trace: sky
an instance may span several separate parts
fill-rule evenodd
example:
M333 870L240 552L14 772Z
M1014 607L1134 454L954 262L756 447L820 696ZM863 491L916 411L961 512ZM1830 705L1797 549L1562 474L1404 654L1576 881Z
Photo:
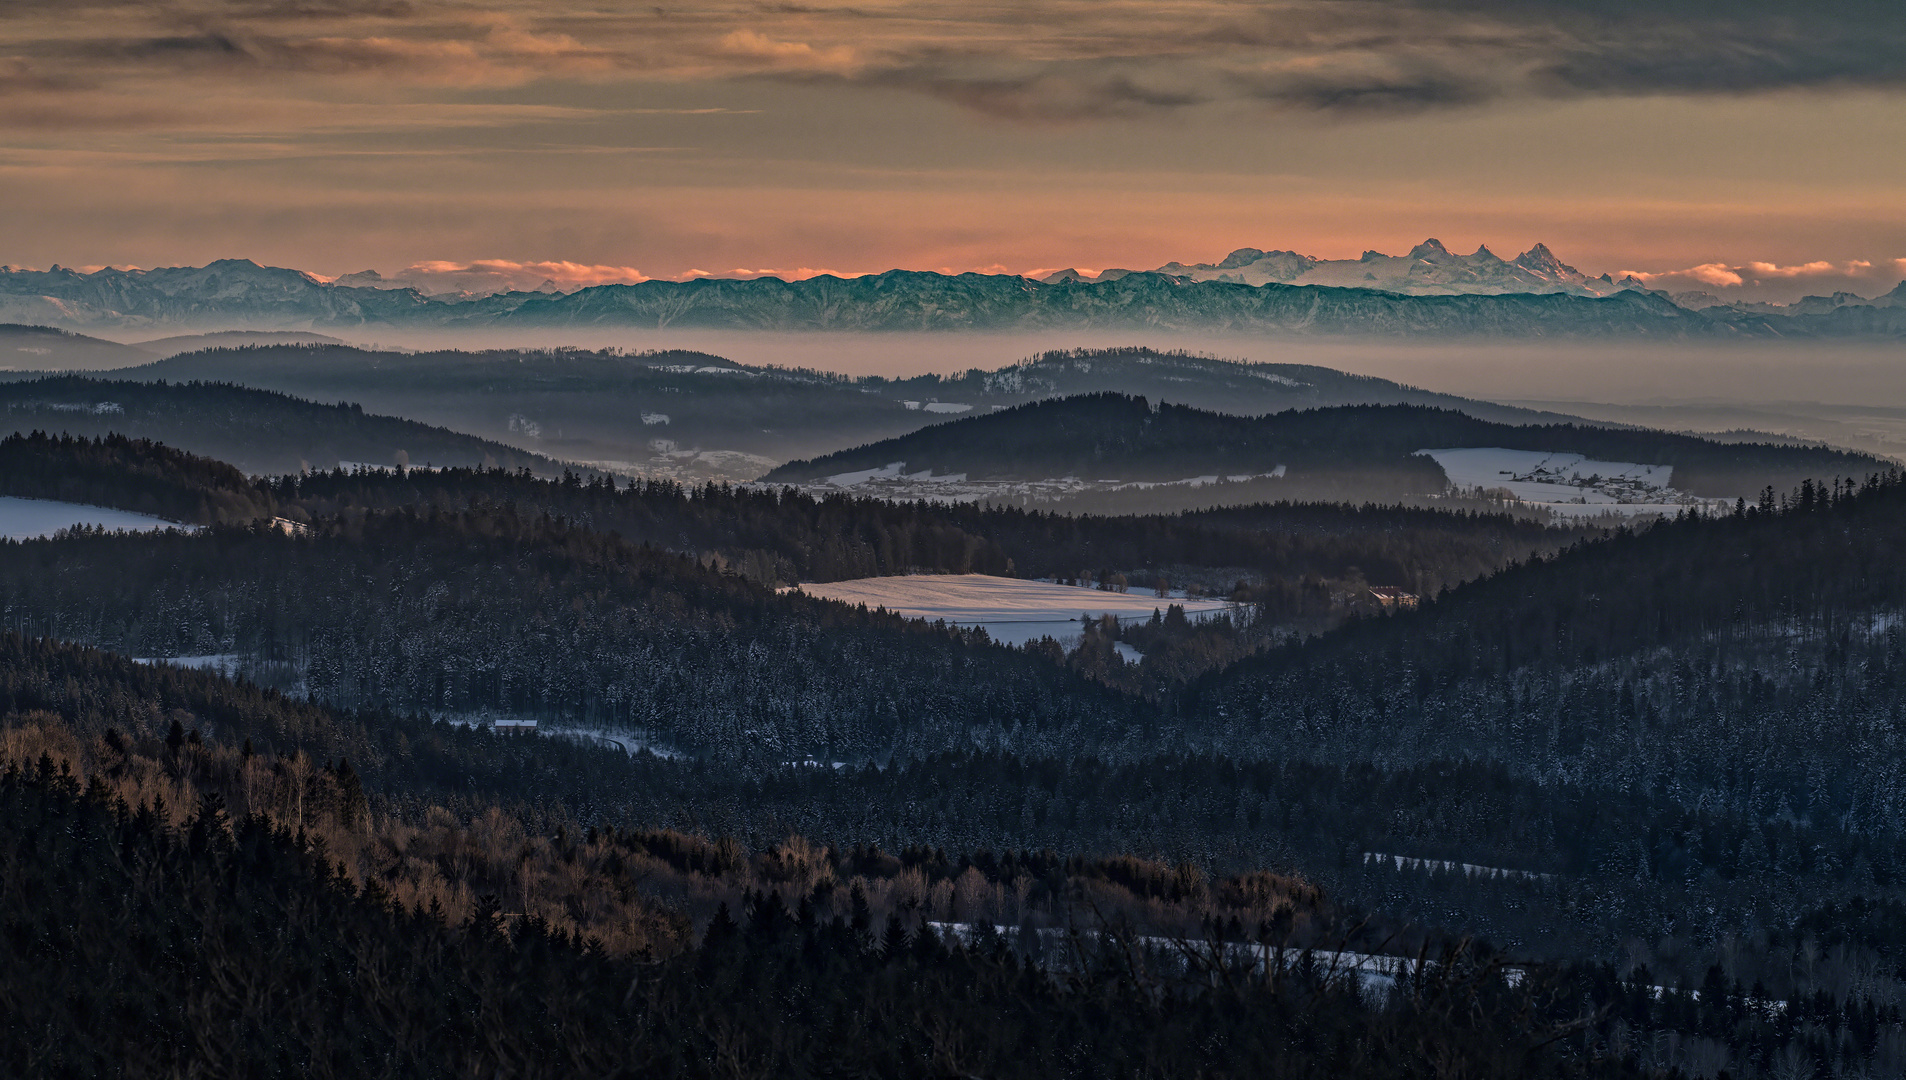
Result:
M335 276L369 269L451 282L574 285L709 273L860 273L895 268L1013 272L1211 261L1242 245L1348 259L1370 248L1396 254L1433 235L1455 250L1522 251L1540 241L1588 273L1640 273L1657 286L1776 301L1842 289L1875 296L1906 275L1906 7L1895 0L1449 0L1012 0L596 4L567 0L0 0L0 262L16 266L183 265L236 256Z

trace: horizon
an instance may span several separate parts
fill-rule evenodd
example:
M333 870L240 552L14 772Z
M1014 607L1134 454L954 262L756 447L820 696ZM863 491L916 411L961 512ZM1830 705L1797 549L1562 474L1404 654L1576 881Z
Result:
M1426 246L1436 246L1460 260L1488 254L1511 264L1534 255L1550 254L1571 271L1672 296L1712 297L1723 303L1757 303L1788 306L1803 299L1848 294L1870 301L1906 284L1906 257L1879 264L1858 260L1841 267L1822 262L1789 267L1758 263L1735 267L1719 263L1668 271L1633 268L1600 271L1572 265L1541 240L1505 259L1483 241L1470 253L1430 236L1400 254L1367 247L1355 258L1337 259L1289 248L1239 246L1207 261L1171 260L1158 266L1048 266L1014 269L999 264L966 268L894 266L876 270L840 270L827 268L690 270L670 275L642 273L633 267L591 266L565 261L519 263L485 259L467 264L431 260L388 271L373 266L341 273L267 261L243 255L225 255L198 263L151 263L68 264L55 261L41 266L0 264L0 273L69 271L89 276L108 270L131 273L204 268L221 263L244 263L264 269L292 270L324 285L409 288L435 300L509 292L553 291L569 293L597 286L704 280L736 281L774 279L791 282L827 277L847 280L893 273L1008 276L1041 281L1062 273L1076 273L1089 284L1105 273L1178 273L1190 269L1206 269L1243 251L1305 255L1322 264L1350 264L1375 256L1399 260ZM1366 287L1299 280L1288 284L1328 287ZM1380 282L1367 287L1388 292Z

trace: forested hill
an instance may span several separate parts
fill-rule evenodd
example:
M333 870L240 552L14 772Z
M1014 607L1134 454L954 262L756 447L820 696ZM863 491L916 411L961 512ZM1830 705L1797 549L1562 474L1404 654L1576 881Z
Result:
M155 353L144 349L45 326L0 323L0 370L58 370L70 367L123 367L152 362L156 357Z
M1383 655L1388 666L1441 672L1456 676L1509 674L1528 667L1600 663L1732 632L1835 636L1883 633L1906 608L1906 474L1894 470L1855 482L1803 486L1791 493L1715 515L1692 514L1527 562L1453 591L1413 613L1357 625L1258 662L1266 671L1305 656Z
M892 378L744 365L707 352L555 349L383 351L332 344L280 343L241 348L209 348L114 372L114 379L241 384L323 402L350 401L376 413L408 417L569 460L628 462L660 477L746 481L778 463L911 432L952 412L980 412L1060 395L1116 391L1242 415L1349 404L1406 403L1454 408L1493 420L1523 423L1565 420L1561 416L1457 397L1310 365L1247 363L1154 348L1130 347L1051 352L996 369ZM0 371L0 382L35 377Z
M0 440L0 496L54 500L115 508L191 524L251 520L272 515L270 496L235 467L146 440L113 434L91 440L35 431L26 435L12 434Z
M1262 475L1283 466L1293 485L1319 475L1352 474L1374 489L1427 495L1441 491L1445 477L1434 461L1413 455L1423 449L1487 447L1581 454L1597 460L1673 466L1673 486L1691 494L1722 498L1754 497L1768 485L1784 491L1806 481L1861 475L1886 467L1878 459L1845 451L1765 444L1728 444L1664 432L1558 424L1513 426L1476 419L1457 411L1409 405L1355 406L1294 411L1255 417L1232 416L1116 394L1094 394L1028 404L996 413L943 423L900 437L780 467L763 477L764 482L806 482L902 462L906 473L963 474L975 480L1034 480L1061 477L1163 482L1202 475Z
M370 993L368 1017L423 1016L455 1046L487 1004L432 1012L475 962L495 1013L647 1032L576 1003L596 958L559 971L555 989L518 978L599 933L610 961L649 952L634 1001L715 1006L781 994L823 1011L851 986L890 1003L918 972L977 963L919 930L922 920L1011 927L980 984L1088 994L1097 1020L1134 1038L1190 1007L1118 960L1061 970L1067 915L1085 911L1233 943L1289 940L1271 919L1285 911L1376 910L1379 925L1473 929L1519 956L1577 959L1557 1022L1583 1021L1566 1064L1691 1065L1697 1045L1755 1074L1888 1073L1906 1036L1888 1005L1906 998L1906 646L1895 538L1906 533L1906 480L1814 487L1721 517L1689 517L1533 561L1394 618L1370 619L1183 690L1140 695L1080 676L1044 646L1023 651L798 596L613 532L654 512L646 528L757 530L787 552L842 527L875 529L839 550L961 552L969 538L1145 550L1292 551L1323 560L1332 545L1445 531L1468 554L1555 534L1498 518L1273 505L1132 524L657 485L635 489L493 472L316 474L251 486L273 511L312 518L301 537L248 523L159 536L85 533L0 546L0 720L20 770L0 775L8 904L0 1021L65 1032L109 1006L78 972L153 969L154 996L228 1019L230 971L284 992L218 1032L285 1031L317 979L328 1018ZM1236 1032L1341 1033L1349 1047L1426 1000L1414 986L1383 1000L1262 997ZM399 962L431 991L421 1013L375 991ZM199 658L232 665L247 681L135 664L123 655ZM1076 1014L1000 994L973 1015L1064 1019ZM520 951L495 953L448 928L501 922ZM265 925L293 928L280 964L257 959ZM820 927L857 920L856 882L867 901L869 933L829 939ZM775 1047L772 1015L720 1013ZM482 724L536 717L542 734L508 737ZM172 461L163 447L123 442L132 465ZM323 899L289 883L309 869L335 881ZM84 463L108 444L42 441ZM824 1014L855 1032L893 1012ZM802 1076L807 1057L763 1064L764 1075ZM1463 1017L1529 1016L1514 998ZM1472 1075L1528 1075L1527 1060L1470 1069ZM210 490L240 479L184 460ZM717 911L746 912L739 951ZM1360 1063L1332 1058L1313 1075L1354 1075ZM20 633L111 647L115 658ZM366 1055L389 1049L365 1018ZM1215 1018L1204 1035L1240 1045ZM613 967L622 996L638 976Z
M554 516L577 526L711 561L762 583L785 584L915 572L978 573L1032 577L1108 577L1113 573L1178 574L1198 567L1278 581L1362 576L1427 592L1476 577L1516 560L1602 533L1600 529L1548 527L1502 514L1365 506L1271 503L1180 515L1111 518L838 496L709 485L691 488L668 482L615 483L605 475L543 479L521 470L336 470L269 479L247 479L231 467L153 443L114 436L93 440L37 435L0 439L0 495L58 499L144 512L195 524L243 524L279 515L304 524L365 510L502 508Z
M542 475L555 475L563 466L549 458L497 442L397 417L369 414L353 403L321 404L280 393L217 382L154 382L58 376L19 382L0 382L0 422L10 426L0 433L36 431L98 437L110 433L158 441L192 453L225 461L252 474L281 474L360 463L374 466L417 465L528 468Z
M1636 1063L1602 1045L1615 1027L1725 1024L1726 1010L1651 1009L1647 984L1619 982L1601 965L1509 967L1489 949L1344 919L1310 882L1264 871L1209 877L1197 864L1038 851L825 845L786 835L765 846L612 820L582 826L552 799L526 812L515 794L585 774L608 789L640 790L639 778L684 786L690 770L554 740L522 739L385 716L345 717L200 675L144 671L118 657L0 634L0 851L9 949L0 950L0 1068L12 1076L181 1076L242 1060L256 1076L471 1076L507 1063L510 1076L634 1075L701 1079L721 1075L788 1077L979 1075L1028 1079L1073 1073L1082 1059L1163 1078L1250 1074L1405 1080L1433 1066L1479 1076L1578 1078L1644 1076ZM1309 953L1315 945L1366 948L1414 943L1433 961L1379 1008L1358 978ZM1855 1000L1825 1016L1793 1011L1764 1026L1780 1047L1821 1023L1865 1016ZM389 758L372 776L329 754L345 745ZM1610 1015L1581 1049L1561 1040L1598 1012ZM1266 957L1264 965L1221 963L1223 941ZM971 935L943 929L959 917L979 924ZM1895 1010L1872 1014L1873 1029L1898 1023ZM792 773L767 790L803 787ZM696 786L741 787L707 775Z
M1352 624L1318 639L1247 660L1186 695L1184 712L1213 719L1215 744L1329 762L1409 763L1452 757L1496 761L1534 783L1585 779L1716 809L1739 820L1751 851L1690 856L1725 877L1755 862L1769 824L1782 817L1828 823L1864 836L1897 836L1906 812L1906 551L1906 478L1895 472L1853 485L1804 486L1796 495L1717 516L1693 515L1532 562L1462 588L1414 612ZM1906 865L1894 862L1882 874L1888 890L1905 881Z
M251 676L349 706L448 710L461 716L524 715L646 733L661 746L749 761L853 760L973 738L1057 749L1125 740L1132 702L1032 655L991 647L901 620L790 594L617 538L504 507L453 513L384 510L322 521L304 538L267 527L216 527L201 534L87 535L46 542L0 543L0 605L19 628L137 656L234 656Z

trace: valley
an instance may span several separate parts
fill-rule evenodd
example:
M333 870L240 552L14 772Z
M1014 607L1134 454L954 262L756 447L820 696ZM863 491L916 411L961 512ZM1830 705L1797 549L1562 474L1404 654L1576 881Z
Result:
M1218 1007L1218 972L1261 1005L1295 989L1328 1006L1306 1024L1388 1039L1392 1024L1430 1023L1421 1037L1460 1055L1551 1035L1516 1025L1544 987L1564 986L1595 1061L1621 1072L1613 1049L1637 1030L1887 1069L1902 945L1887 913L1905 904L1906 835L1898 827L1904 481L1890 462L1855 452L1778 440L1715 440L1445 397L1317 368L1266 368L1140 350L1040 357L1009 369L910 383L744 368L716 357L446 354L417 359L318 344L189 353L146 369L0 383L16 432L0 439L0 723L15 827L123 806L86 828L167 855L189 877L246 846L277 896L313 898L311 840L366 909L271 898L220 909L222 918L317 919L300 932L368 943L450 936L500 962L552 948L540 971L652 965L658 994L687 993L711 968L797 943L898 979L956 967L963 994L1004 972L1041 973L1017 993L1047 1018L1080 1006L1077 995L1124 986ZM728 484L682 463L746 451L662 450L614 464L536 453L582 431L716 425L720 404L808 417L805 439L840 440ZM323 377L398 404L451 388L455 364L494 371L505 440L295 395ZM1413 1001L1503 1001L1468 1035L1426 1020ZM136 892L143 918L173 919L173 884ZM1104 388L1181 386L1224 410ZM618 1016L605 998L552 1006L552 1016ZM109 876L121 855L73 849ZM48 887L71 908L99 908L66 885ZM1693 1051L1662 1049L1645 1060L1679 1068Z

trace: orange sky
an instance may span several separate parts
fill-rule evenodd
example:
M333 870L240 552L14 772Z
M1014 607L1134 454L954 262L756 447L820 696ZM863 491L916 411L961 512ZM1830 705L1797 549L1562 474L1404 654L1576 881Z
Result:
M433 262L570 263L578 282L626 273L675 278L691 271L1096 268L1214 260L1243 244L1343 259L1370 247L1397 254L1427 236L1511 255L1541 240L1584 271L1706 271L1662 280L1681 288L1770 265L1761 288L1771 294L1889 288L1906 253L1906 17L1899 4L1822 3L1800 17L1776 2L1684 0L1653 5L1535 0L1005 1L956 5L890 0L849 5L713 3L670 8L425 0L14 0L0 34L0 263L178 265L234 255L331 274Z

